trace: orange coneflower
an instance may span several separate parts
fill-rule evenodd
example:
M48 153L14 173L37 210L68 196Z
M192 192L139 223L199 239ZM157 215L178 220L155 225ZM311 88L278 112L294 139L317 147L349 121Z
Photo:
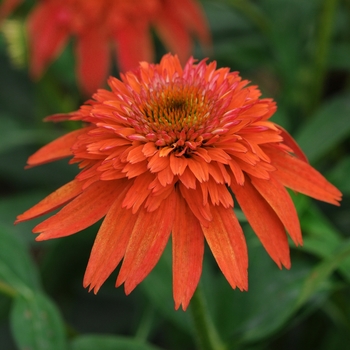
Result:
M87 126L63 136L42 148L29 158L28 167L71 156L71 163L78 163L81 171L76 178L18 217L18 222L28 220L64 206L59 212L35 227L33 232L40 233L36 240L43 240L71 235L86 228L105 216L92 250L83 283L96 292L123 258L116 286L124 283L126 294L130 293L148 274L157 263L171 234L173 254L173 279L175 307L186 309L198 283L201 274L204 244L206 240L222 272L232 287L246 290L248 261L246 244L241 227L232 209L234 203L229 190L231 189L251 225L270 256L280 266L291 267L286 230L296 244L302 244L302 239L297 213L285 186L315 198L337 205L342 194L318 172L308 164L303 154L289 134L269 120L277 107L271 99L259 99L260 93L256 86L247 86L248 82L226 68L216 69L216 62L206 64L205 60L197 63L191 57L183 69L177 56L168 54L156 65L142 62L137 70L122 75L121 80L109 78L110 91L100 90L79 111L66 115L56 115L47 119L56 121L64 119L83 121Z
M170 51L177 52L183 64L189 57L192 50L191 34L197 36L203 45L208 45L210 41L210 35L203 11L196 0L91 0L41 0L30 14L28 20L28 34L30 54L30 69L33 77L38 78L50 62L59 55L70 36L74 36L75 51L77 59L77 74L79 83L85 92L91 94L104 83L109 70L110 58L110 44L112 43L117 47L116 54L119 68L124 71L136 68L140 60L153 61L154 49L150 31L150 27L154 27L158 35ZM20 0L6 0L0 9L0 15L7 15Z

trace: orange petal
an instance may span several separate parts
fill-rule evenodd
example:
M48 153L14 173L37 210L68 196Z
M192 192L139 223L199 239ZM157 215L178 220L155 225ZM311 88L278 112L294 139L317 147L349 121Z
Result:
M227 209L222 206L211 206L211 210L213 218L208 227L202 226L203 233L214 256L222 272L232 287L233 288L237 287L241 290L248 290L248 276L247 272L248 264L248 257L246 244L242 229L231 207Z
M151 191L149 187L150 183L154 180L154 175L148 172L147 172L135 178L133 184L125 196L123 203L123 207L126 207L128 209L132 208L132 213L136 213Z
M186 310L200 279L204 249L204 238L202 230L198 220L194 215L186 203L181 194L178 194L176 204L174 224L172 234L173 269L173 292L175 304L175 309L178 309L182 303L183 310Z
M50 212L63 205L78 195L82 192L82 183L76 180L73 180L58 189L45 198L37 204L22 214L17 217L16 223L22 222L28 220L35 218Z
M290 269L290 261L288 241L283 225L273 209L252 185L248 177L243 187L235 183L231 183L231 188L235 195L238 202L248 221L268 253L280 268L283 266Z
M53 161L67 157L72 155L71 147L76 141L78 136L86 133L91 128L82 128L69 133L62 136L53 141L41 148L31 156L28 159L27 164L27 168L39 165Z
M64 207L56 214L38 225L33 230L34 233L42 232L35 240L43 240L71 235L88 227L95 223L105 215L114 201L118 194L126 185L126 181L120 180L118 181L102 181L96 182L90 186L81 194Z
M308 163L308 160L306 156L295 140L293 138L285 129L278 125L276 125L279 130L281 130L281 134L280 134L283 138L284 141L282 142L292 149L295 155L301 160L307 163Z
M181 176L184 172L186 168L188 163L186 158L184 157L177 157L172 153L170 156L170 167L174 175L179 175Z
M109 69L110 54L107 36L95 27L88 31L84 31L83 34L78 37L76 44L76 52L78 64L77 65L77 73L79 81L81 87L88 96L95 92L98 88L102 88L105 84L105 82Z
M211 208L208 203L204 204L203 201L203 194L199 185L196 190L187 189L183 184L180 184L179 187L182 195L193 213L202 224L207 226L212 219L212 215L210 209Z
M264 180L257 178L253 177L251 180L253 185L269 204L278 216L290 235L296 245L302 244L302 238L298 215L293 202L290 197L286 189L276 180L271 176L269 180Z
M97 293L99 289L105 281L114 270L122 259L125 253L127 245L137 218L137 215L132 214L131 210L122 208L122 201L126 191L126 188L120 192L117 198L105 217L97 235L91 252L83 283L85 288L90 285L90 290L94 288L94 293Z
M342 195L340 191L323 177L320 173L307 163L280 150L270 147L269 147L264 150L272 158L272 164L278 169L272 175L285 186L299 192L307 195L316 199L336 205L338 205Z
M173 192L158 209L152 212L148 212L144 207L139 213L127 248L122 266L115 285L118 286L125 282L125 293L128 294L149 274L158 261L168 241L174 220L175 204L175 192Z
M195 176L199 182L206 181L208 181L209 177L209 171L208 164L201 159L201 158L192 156L194 157L187 159L189 169L190 169Z

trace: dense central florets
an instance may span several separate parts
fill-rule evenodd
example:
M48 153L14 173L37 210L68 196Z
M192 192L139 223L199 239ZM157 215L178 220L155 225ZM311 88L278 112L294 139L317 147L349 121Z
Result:
M210 111L212 107L212 102L208 100L207 94L201 89L195 86L189 86L179 83L171 83L164 88L159 88L148 93L147 99L144 104L140 109L144 113L145 119L145 123L149 125L154 131L180 132L192 128L198 129L202 128L204 124L210 116Z
M155 142L155 145L159 147L171 147L175 154L179 156L189 152L202 145L208 135L208 130L212 131L217 125L222 106L220 99L216 92L206 87L200 79L196 82L188 82L179 77L173 81L158 81L145 89L138 94L139 99L131 108L133 113L128 117L133 120L132 124L136 131L149 141Z

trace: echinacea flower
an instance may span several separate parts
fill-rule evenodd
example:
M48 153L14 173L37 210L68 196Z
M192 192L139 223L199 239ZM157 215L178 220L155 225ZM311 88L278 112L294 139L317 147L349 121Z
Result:
M48 64L58 56L70 37L74 37L78 81L83 90L90 95L103 84L109 72L111 44L116 46L117 63L121 71L131 70L138 66L139 61L153 61L154 49L150 28L153 27L162 41L169 50L178 53L183 64L189 57L192 50L191 34L196 35L204 47L210 44L210 34L204 14L197 0L134 0L130 1L116 0L41 0L32 11L28 19L28 35L30 55L30 71L34 78L40 77ZM7 15L10 10L18 4L19 0L5 0L0 12Z
M43 215L63 206L61 210L35 227L33 231L39 241L71 235L86 228L105 216L94 243L84 279L84 286L97 291L112 272L123 259L116 286L124 284L127 295L145 278L157 263L171 235L173 260L173 288L175 307L187 307L200 279L205 239L208 244L222 272L232 287L247 291L248 283L247 277L248 257L244 235L232 208L234 203L231 190L253 229L268 253L279 267L291 267L286 230L296 245L303 243L297 213L286 187L323 201L338 205L342 194L307 162L302 152L288 133L269 120L277 108L272 99L259 99L260 93L256 86L247 86L248 82L227 68L216 69L216 63L196 62L191 57L183 69L178 58L167 53L159 64L140 63L139 69L121 75L121 79L109 78L110 91L100 90L76 112L66 115L55 115L47 119L58 121L66 119L85 122L86 126L61 137L40 149L27 160L30 167L66 157L72 157L70 163L78 163L81 170L74 180L63 186L23 214L18 216L17 223Z

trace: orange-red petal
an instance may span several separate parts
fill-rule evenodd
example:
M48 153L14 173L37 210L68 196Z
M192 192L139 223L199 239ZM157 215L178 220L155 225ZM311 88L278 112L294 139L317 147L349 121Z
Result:
M74 198L79 195L82 191L82 183L76 180L73 180L58 189L42 200L34 206L22 214L18 215L16 222L17 223L32 219L40 216L50 212L58 208Z
M149 213L146 209L142 208L138 214L137 220L133 229L131 236L125 255L121 269L116 282L116 287L125 282L125 293L128 294L145 278L157 263L168 241L174 220L175 204L175 190L169 197L165 199L163 204L156 210Z
M237 200L249 223L265 248L268 253L280 268L283 266L290 269L290 257L287 237L282 223L273 209L253 186L248 178L247 178L243 187L233 182L230 186L235 195Z
M151 35L150 35L147 21L139 20L133 22L131 25L127 25L117 31L114 35L117 47L117 58L119 67L121 71L127 71L136 68L141 61L145 61L149 62L153 61L154 55L154 50Z
M242 229L232 209L221 206L211 206L211 210L213 217L213 219L207 227L202 224L202 229L207 242L222 272L232 287L233 288L237 287L241 290L248 290L248 275L247 271L248 265L248 257L246 244Z
M93 289L96 294L104 282L122 260L134 226L138 215L134 215L131 210L123 208L121 203L126 192L126 188L121 191L105 217L95 240L90 256L84 278L84 287L90 286L90 290Z
M115 200L119 193L127 184L127 182L123 180L117 181L102 181L96 182L83 191L84 192L74 199L64 207L56 214L36 226L33 230L34 233L41 233L35 240L43 240L71 235L88 227L95 223L105 215Z
M254 186L269 204L278 216L290 235L296 245L302 244L302 238L300 226L297 212L293 203L287 191L283 185L273 178L272 174L269 180L264 180L257 178L252 178L252 183Z
M98 88L102 88L103 86L109 70L110 56L110 52L108 42L108 37L103 33L102 28L97 27L93 27L79 36L76 43L77 69L77 74L80 86L87 95L94 93Z
M265 152L271 157L273 165L278 169L272 175L285 186L299 192L319 200L324 201L338 206L342 195L338 189L330 183L315 169L307 163L282 151L272 147L266 147Z
M172 234L173 271L173 292L175 304L175 309L178 309L182 303L183 310L185 311L198 284L202 269L202 264L204 249L204 238L202 230L198 220L194 215L178 191L175 212L174 224Z
M278 125L276 125L278 129L282 130L280 135L283 137L283 143L292 149L294 153L298 158L307 163L308 163L308 160L306 156L300 147L289 133L282 127Z
M64 17L68 23L70 20L66 11L60 4L49 2L40 2L35 8L28 18L28 33L30 54L31 58L30 63L30 72L34 78L39 78L48 63L56 57L62 50L69 36L69 30L66 24L61 21Z
M47 163L53 161L72 156L71 148L76 141L78 136L79 136L88 132L89 128L82 128L69 133L62 136L53 141L41 148L36 152L28 158L27 164L27 168Z

